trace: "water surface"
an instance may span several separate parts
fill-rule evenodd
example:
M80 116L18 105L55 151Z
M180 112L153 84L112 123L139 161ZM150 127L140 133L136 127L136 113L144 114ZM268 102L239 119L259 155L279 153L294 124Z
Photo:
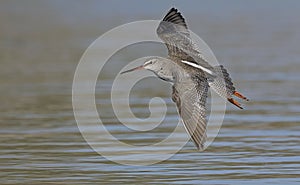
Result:
M299 97L300 81L299 45L300 31L298 5L293 5L292 1L282 2L277 1L271 6L271 1L263 2L222 4L223 8L219 8L214 3L205 5L198 3L197 8L192 4L175 3L184 13L192 30L208 43L221 63L227 67L238 89L249 97L251 101L245 104L245 110L241 110L229 105L220 133L211 146L205 152L197 153L192 143L187 144L181 151L168 160L151 166L125 166L110 162L93 151L81 136L73 115L71 97L73 75L80 57L88 45L101 34L119 24L142 19L159 19L162 15L173 3L165 3L159 8L150 4L148 9L141 3L135 2L135 7L124 10L113 3L82 2L76 1L69 3L38 1L25 2L15 1L1 1L0 6L0 57L1 65L0 72L1 96L0 113L1 117L0 144L0 176L2 184L38 184L50 182L57 184L116 184L120 183L137 184L149 183L160 184L300 184L300 166L300 125L300 101ZM152 97L161 96L168 104L169 108L164 127L145 134L124 129L117 121L111 111L108 97L109 86L117 69L107 66L105 79L98 82L96 90L96 102L98 106L105 106L98 113L106 116L104 120L107 127L116 137L133 144L146 145L166 136L173 128L178 119L175 106L169 98L170 88L167 84L152 79L150 86L139 83L131 95L132 111L140 118L149 116L148 102ZM115 61L125 66L132 57L140 54L132 51L117 57ZM113 8L116 13L112 14L108 8Z

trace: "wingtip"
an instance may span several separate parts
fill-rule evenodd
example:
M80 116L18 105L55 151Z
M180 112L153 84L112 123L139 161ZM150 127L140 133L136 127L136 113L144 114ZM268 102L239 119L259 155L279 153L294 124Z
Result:
M173 6L172 8L171 6L171 8L167 13L164 18L164 20L167 16L168 18L168 15L172 12L173 12L179 16L180 16L180 18L184 19L183 15L181 13L177 8Z
M204 147L203 146L201 147L197 146L197 151L199 152L203 152L204 151Z
M176 11L177 13L178 9L174 6L172 7L171 7L170 11Z
M204 151L205 147L205 142L206 138L203 138L203 140L202 138L200 142L195 142L197 141L193 140L196 147L196 149L199 153L200 152Z
M170 14L172 12L178 13L178 9L174 7L172 7L167 11L166 15Z

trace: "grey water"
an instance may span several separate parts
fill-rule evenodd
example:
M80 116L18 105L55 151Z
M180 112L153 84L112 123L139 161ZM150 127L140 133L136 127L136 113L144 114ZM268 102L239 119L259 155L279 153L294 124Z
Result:
M174 1L156 2L132 1L128 3L116 1L0 1L0 93L0 176L1 184L130 184L281 184L300 184L300 100L299 96L300 84L300 47L299 1L294 1L225 1L206 2L202 1ZM161 19L164 13L173 5L182 11L191 30L201 37L210 47L218 59L229 71L238 90L248 96L250 101L244 104L245 110L240 110L228 104L225 118L217 138L204 152L197 152L191 142L169 159L156 164L145 166L122 165L108 160L93 150L82 136L75 121L72 106L72 84L76 66L87 47L102 34L115 27L132 21ZM158 52L163 55L167 52L163 45L136 45L112 58L112 63L121 66L107 65L102 78L97 81L95 102L100 116L105 116L104 123L112 134L130 144L148 145L169 134L177 123L178 117L176 109L170 98L170 86L156 79L148 79L141 81L131 90L131 110L137 117L142 118L149 116L149 100L153 97L161 97L168 103L168 111L163 128L143 133L126 130L116 119L111 108L109 92L115 74L133 58L145 56ZM108 41L107 50L111 46ZM146 157L137 155L140 159Z

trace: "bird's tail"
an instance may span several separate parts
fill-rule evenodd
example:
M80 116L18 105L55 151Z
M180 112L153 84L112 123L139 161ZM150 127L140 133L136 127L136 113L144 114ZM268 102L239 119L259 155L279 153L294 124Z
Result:
M235 100L234 100L232 96L235 96L244 100L249 101L245 96L238 92L237 92L227 71L224 67L225 66L219 65L221 66L215 66L214 69L214 73L218 76L210 81L209 82L210 87L218 94L225 99L227 99L229 102L242 109L242 108L239 102Z

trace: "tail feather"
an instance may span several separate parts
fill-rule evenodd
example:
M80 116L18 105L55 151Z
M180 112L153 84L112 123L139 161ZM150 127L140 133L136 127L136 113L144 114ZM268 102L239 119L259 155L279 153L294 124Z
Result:
M215 73L217 77L214 79L213 80L212 85L216 88L214 88L215 90L221 97L226 98L230 98L233 94L235 92L235 88L233 84L229 74L225 68L221 65L219 66L215 66L214 69L214 73Z
M243 95L240 93L236 91L229 74L225 68L221 65L219 66L215 66L214 68L214 72L216 75L216 77L210 80L209 83L210 87L218 94L225 99L227 99L227 100L241 109L243 109L240 103L232 98L233 95L244 100L248 101L248 98L247 98Z

